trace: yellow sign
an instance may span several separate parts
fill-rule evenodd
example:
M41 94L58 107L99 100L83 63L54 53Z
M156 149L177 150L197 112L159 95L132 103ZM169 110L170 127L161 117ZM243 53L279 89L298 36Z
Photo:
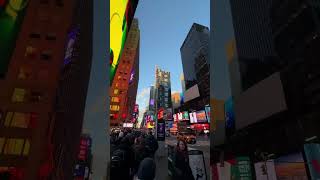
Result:
M216 122L219 121L224 121L225 119L225 111L224 106L225 102L224 100L220 100L213 98L214 99L210 99L211 112L211 118L212 120L210 124L210 130L211 132L216 130Z

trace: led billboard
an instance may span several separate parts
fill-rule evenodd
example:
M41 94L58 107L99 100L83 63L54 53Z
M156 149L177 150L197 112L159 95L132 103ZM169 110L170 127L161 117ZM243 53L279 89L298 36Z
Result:
M197 121L196 112L193 112L189 114L190 116L190 123L197 123Z
M128 32L135 12L138 2L138 0L110 0L110 71L111 83L112 83L114 75L115 75L116 69L120 59L122 52L126 40L127 32Z
M13 1L15 0L0 0L0 58L0 78L5 76L6 73L8 68L11 57L16 45L16 41L21 28L21 25L23 21L25 15L25 11L29 1L27 0Z
M205 109L207 117L208 122L210 123L211 110L210 106L205 106Z
M202 123L207 122L206 116L206 112L203 110L199 111L197 111L196 114L197 121L198 123Z

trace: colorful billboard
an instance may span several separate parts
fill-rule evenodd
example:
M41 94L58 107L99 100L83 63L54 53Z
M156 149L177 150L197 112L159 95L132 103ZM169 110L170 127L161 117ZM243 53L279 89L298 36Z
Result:
M110 0L110 74L111 80L110 82L112 83L119 62L123 49L126 39L127 34L130 28L131 23L138 3L138 0Z
M256 180L277 180L277 178L275 168L274 160L269 160L266 162L259 162L254 164L256 177Z
M238 175L236 179L241 179L252 180L252 174L250 162L250 158L248 157L238 157L237 159L236 157L237 165L237 173Z
M197 111L196 113L197 123L202 123L207 122L206 113L204 110L200 110L202 111Z
M320 144L316 144L313 143L309 144L305 144L304 147L305 155L306 159L309 169L310 175L312 180L315 180L320 179Z
M294 154L286 156L281 157L275 160L275 167L277 178L278 179L291 179L308 180L308 176L307 178L305 163L303 158L302 153L296 153L298 154Z
M14 1L12 0L0 0L0 58L0 78L4 77L6 75L10 60L13 53L16 45L16 41L21 28L22 23L24 18L26 9L29 1L27 0Z
M190 123L197 123L197 121L196 112L191 112L193 113L189 113L190 119Z

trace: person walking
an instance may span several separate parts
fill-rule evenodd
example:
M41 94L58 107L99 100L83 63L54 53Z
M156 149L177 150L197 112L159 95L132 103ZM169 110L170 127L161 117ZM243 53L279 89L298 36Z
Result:
M194 180L194 175L193 177L192 171L189 164L189 159L187 143L185 141L179 140L178 140L175 152L174 161L174 167L175 172L173 176L173 180Z

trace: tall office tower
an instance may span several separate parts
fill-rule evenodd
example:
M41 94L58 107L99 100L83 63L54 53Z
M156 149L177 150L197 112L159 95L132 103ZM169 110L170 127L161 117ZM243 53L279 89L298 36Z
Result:
M206 48L199 51L198 55L195 60L195 71L197 79L197 82L199 89L200 96L209 104L210 94L210 73L209 68L210 70L209 55L207 49L208 48Z
M124 48L114 80L111 87L110 96L111 101L110 104L110 126L113 127L121 125L123 122L131 120L136 100L137 90L139 78L139 61L140 39L140 32L137 19L134 19L131 25L131 28L126 41Z
M205 52L205 54L208 54L209 42L209 28L196 23L194 23L191 28L189 32L180 49L181 56L183 68L185 82L185 86L186 90L198 83L197 80L195 64L196 64L196 59L200 52L201 51Z
M29 180L63 177L67 179L72 178L74 163L78 152L83 115L91 63L92 11L92 2L86 1L17 1L6 4L5 11L0 12L7 14L0 17L5 22L23 21L20 30L16 43L12 42L5 46L0 47L12 51L12 56L7 56L10 62L4 77L0 82L0 110L2 114L0 118L0 171L7 171L18 179ZM9 29L14 33L20 28L14 27L15 30ZM18 12L25 9L25 14ZM13 36L7 36L11 41Z
M155 76L156 78L156 82L155 86L157 90L156 108L157 112L160 108L169 109L167 108L172 108L171 93L171 89L170 72L162 71L160 68L156 67L156 72Z
M278 58L277 54L274 47L272 34L270 9L271 7L272 1L267 0L255 1L254 0L244 1L230 0L235 36L235 41L227 45L227 50L229 58L229 67L232 84L231 84L234 89L235 96L249 88L255 84L271 75L273 73L279 70L285 66L285 62ZM233 49L235 50L238 58L232 58Z
M286 97L289 107L292 111L292 118L290 122L294 122L303 129L301 139L316 136L318 136L319 128L319 115L318 110L320 102L320 91L319 82L320 78L319 73L320 65L319 61L320 55L319 49L320 45L320 1L287 1L273 0L271 11L272 24L271 24L274 40L276 52L284 61L288 62L288 65L286 69L287 73L282 79L286 82L284 88L286 92Z
M155 86L151 86L150 89L149 105L149 111L154 111L155 113L156 103L155 105L156 101L156 90Z

